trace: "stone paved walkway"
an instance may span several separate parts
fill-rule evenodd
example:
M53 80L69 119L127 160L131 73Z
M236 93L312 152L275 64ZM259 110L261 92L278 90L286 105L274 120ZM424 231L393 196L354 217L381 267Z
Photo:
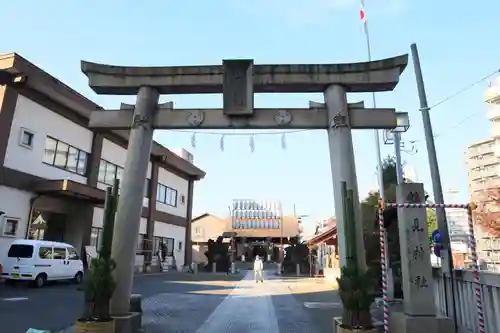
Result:
M143 300L143 326L146 333L182 332L187 333L273 333L319 333L324 331L317 328L313 321L306 311L302 303L297 301L291 294L287 284L273 275L273 272L265 272L265 283L256 283L253 279L253 272L249 271L235 287L202 323L196 314L204 312L204 299L198 295L182 294L159 294ZM210 297L210 295L203 295L203 297Z

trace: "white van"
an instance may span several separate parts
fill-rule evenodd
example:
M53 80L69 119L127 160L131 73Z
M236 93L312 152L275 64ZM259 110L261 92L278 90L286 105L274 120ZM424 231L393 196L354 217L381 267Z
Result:
M36 240L19 239L12 242L6 257L3 263L2 277L8 282L23 280L24 281L33 281L34 285L39 288L43 286L47 281L58 280L72 280L76 283L81 283L83 279L83 263L74 247L68 244L56 242Z

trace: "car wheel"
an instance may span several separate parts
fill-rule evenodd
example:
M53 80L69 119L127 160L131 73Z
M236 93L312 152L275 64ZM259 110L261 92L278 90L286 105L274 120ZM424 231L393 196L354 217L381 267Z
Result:
M42 273L37 276L34 281L34 287L38 288L42 288L46 283L46 275Z
M73 282L76 284L81 284L83 280L83 274L80 272L78 272L73 279Z

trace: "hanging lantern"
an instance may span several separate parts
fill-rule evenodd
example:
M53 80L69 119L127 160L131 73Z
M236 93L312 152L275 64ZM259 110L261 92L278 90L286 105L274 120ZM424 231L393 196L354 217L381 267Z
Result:
M283 150L286 150L287 146L286 139L286 133L282 133L281 140L281 146Z
M253 133L250 137L250 144L249 142L251 152L253 153L255 150L255 144L254 135Z
M222 135L220 139L220 148L221 152L224 152L224 141L225 135Z
M196 148L196 133L193 133L191 137L191 144L192 148Z

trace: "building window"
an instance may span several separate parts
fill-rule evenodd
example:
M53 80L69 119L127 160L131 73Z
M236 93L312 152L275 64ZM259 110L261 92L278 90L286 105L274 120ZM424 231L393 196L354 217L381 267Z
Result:
M177 194L178 196L177 190L174 189L164 185L158 183L157 190L157 201L159 202L173 207L177 207Z
M91 232L91 236L90 245L96 247L97 252L100 248L100 247L102 240L102 235L103 229L98 227L92 227Z
M111 163L106 163L105 170L104 184L113 185L115 181L117 178L117 171L118 167L115 165Z
M87 165L88 153L51 137L47 136L45 144L45 151L43 159L43 163L74 173L84 176L86 172Z
M98 182L105 185L113 186L115 179L122 180L123 175L124 171L124 168L103 159L101 159L99 169L98 178ZM149 191L150 181L151 180L147 179L144 191L144 197L149 198Z
M101 159L99 168L98 181L99 182L106 185L113 186L114 184L115 179L117 179L121 180L122 178L123 172L123 168L114 164L103 159Z
M146 235L144 234L139 233L138 235L137 242L137 249L136 254L140 255L141 254L145 254L143 253L144 247L144 240L146 237Z
M179 241L178 244L178 251L181 251L183 246L183 242L181 241Z
M154 250L153 254L158 255L161 249L160 244L163 243L166 245L166 255L167 257L171 257L173 256L174 248L174 242L175 242L173 238L155 236L153 240L154 246Z
M16 237L20 222L20 219L16 218L8 217L4 217L4 222L3 226L2 235L6 237Z
M181 195L180 198L181 205L182 203L184 206L185 202L185 195Z
M25 128L21 128L20 135L20 139L19 144L24 147L29 149L33 148L34 134L35 133Z

